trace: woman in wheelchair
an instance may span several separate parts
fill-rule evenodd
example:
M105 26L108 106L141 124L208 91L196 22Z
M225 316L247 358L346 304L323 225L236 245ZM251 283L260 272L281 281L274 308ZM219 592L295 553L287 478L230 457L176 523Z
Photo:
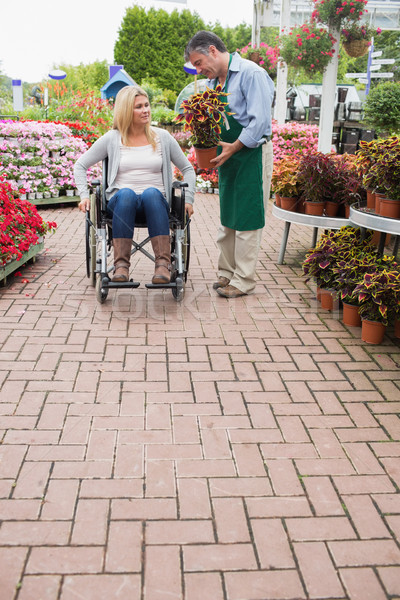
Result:
M87 169L108 157L107 184L106 194L107 202L107 212L112 220L114 264L113 282L125 282L129 280L129 270L135 221L147 224L155 258L155 271L152 280L153 284L170 283L170 273L171 253L169 235L169 213L171 201L172 179L172 169L171 162L182 172L184 180L188 185L185 197L185 207L189 217L192 215L195 180L195 172L174 137L164 129L150 127L151 113L148 95L143 89L135 86L126 86L119 91L116 97L114 112L113 128L100 138L77 160L74 170L75 180L81 200L79 208L84 212L90 209L90 203L87 179Z

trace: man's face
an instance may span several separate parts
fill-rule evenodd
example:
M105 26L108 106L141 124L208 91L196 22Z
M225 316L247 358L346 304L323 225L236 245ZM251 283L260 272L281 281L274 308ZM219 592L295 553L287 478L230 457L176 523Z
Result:
M196 69L198 74L201 74L205 76L210 79L214 79L221 75L221 63L220 54L214 46L209 46L209 54L207 55L197 52L192 52L189 57L191 63Z

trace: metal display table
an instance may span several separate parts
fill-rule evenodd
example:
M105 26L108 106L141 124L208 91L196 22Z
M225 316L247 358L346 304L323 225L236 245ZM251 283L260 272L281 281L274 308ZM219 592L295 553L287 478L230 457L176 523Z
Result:
M399 248L400 236L400 220L381 216L370 212L365 212L359 209L358 205L354 206L350 206L350 215L349 219L352 224L357 226L364 230L368 229L381 232L380 240L378 250L382 254L384 250L386 238L386 234L396 235L393 253L396 257Z
M285 221L285 225L278 258L278 263L279 265L283 264L287 244L291 223L293 223L313 227L312 248L316 245L318 232L318 228L329 229L338 229L349 224L349 219L345 218L330 217L324 216L316 216L284 210L274 204L273 205L272 212L273 216Z

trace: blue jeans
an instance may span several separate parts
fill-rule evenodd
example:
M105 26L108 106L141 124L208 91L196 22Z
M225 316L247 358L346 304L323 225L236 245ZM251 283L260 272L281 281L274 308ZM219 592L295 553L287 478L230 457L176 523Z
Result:
M112 218L112 224L113 238L133 238L135 220L141 223L147 224L150 237L162 235L169 235L169 207L167 201L159 190L155 188L148 188L141 194L137 194L132 190L128 188L121 188L109 201L107 207L107 215Z

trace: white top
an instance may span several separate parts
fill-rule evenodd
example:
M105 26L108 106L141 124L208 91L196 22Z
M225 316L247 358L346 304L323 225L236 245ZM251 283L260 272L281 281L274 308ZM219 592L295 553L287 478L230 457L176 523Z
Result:
M96 141L77 161L74 168L74 178L81 198L89 198L90 194L86 174L89 167L108 158L106 196L108 201L118 190L115 185L115 181L119 167L120 157L121 136L118 130L112 129ZM188 185L185 196L185 202L193 204L195 181L196 177L193 167L189 162L175 138L167 131L163 129L152 127L160 142L162 158L162 177L168 203L171 204L173 184L171 162L182 172L184 180Z
M162 176L162 157L160 145L158 141L154 152L152 145L136 147L120 146L120 161L115 184L118 189L124 188L128 188L140 195L146 189L152 187L158 188L164 196L165 192Z

